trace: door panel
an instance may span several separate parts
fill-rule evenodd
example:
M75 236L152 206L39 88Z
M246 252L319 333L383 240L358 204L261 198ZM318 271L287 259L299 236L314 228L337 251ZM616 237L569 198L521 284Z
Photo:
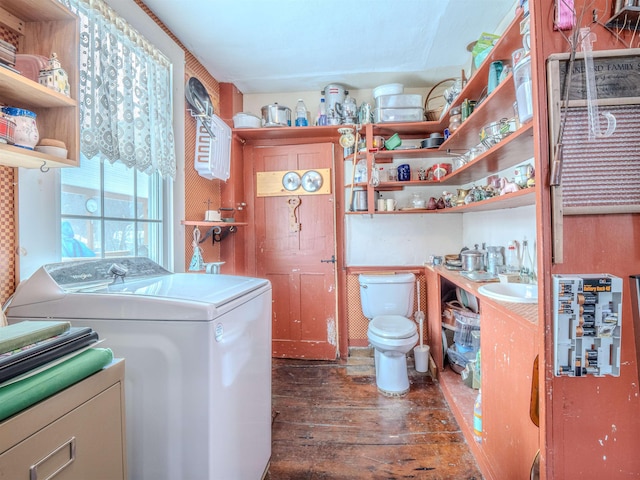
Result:
M273 357L318 359L335 359L337 352L336 278L335 263L320 261L330 259L336 254L334 212L335 199L333 188L331 194L260 197L255 198L256 264L258 276L269 279L273 286ZM257 172L301 170L328 168L333 169L333 146L329 144L302 145L256 148L254 154L254 183ZM298 199L300 203L291 216L290 199Z

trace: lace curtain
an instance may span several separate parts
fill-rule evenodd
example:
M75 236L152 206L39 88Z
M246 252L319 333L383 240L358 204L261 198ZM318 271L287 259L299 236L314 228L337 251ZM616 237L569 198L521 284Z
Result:
M87 159L105 159L112 163L119 161L142 172L150 174L157 170L163 176L175 177L176 165L172 116L172 66L167 58L129 25L125 20L101 0L59 0L80 18L80 83L79 87L81 142L81 152Z

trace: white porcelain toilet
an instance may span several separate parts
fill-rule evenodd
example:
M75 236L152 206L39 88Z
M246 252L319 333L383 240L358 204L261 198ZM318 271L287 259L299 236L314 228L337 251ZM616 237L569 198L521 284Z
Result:
M415 277L411 272L385 275L371 275L363 274L359 275L360 292L363 314L370 320L367 334L370 344L374 347L376 382L379 391L387 395L403 395L409 391L409 384L406 359L406 355L416 344L419 339L415 322L407 318L412 314L414 297Z

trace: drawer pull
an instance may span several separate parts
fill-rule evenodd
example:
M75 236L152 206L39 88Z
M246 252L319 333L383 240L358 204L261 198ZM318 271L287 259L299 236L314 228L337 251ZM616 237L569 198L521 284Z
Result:
M46 456L30 467L29 471L30 475L30 480L38 480L38 474L37 470L43 463L62 450L67 447L69 448L69 459L54 472L44 480L48 480L53 478L75 460L76 452L76 441L75 437L71 437L71 438Z

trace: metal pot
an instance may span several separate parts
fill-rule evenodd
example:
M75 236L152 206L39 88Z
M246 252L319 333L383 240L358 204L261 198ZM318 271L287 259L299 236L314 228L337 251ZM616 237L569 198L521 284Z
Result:
M287 107L276 104L270 104L262 107L261 111L262 115L262 125L265 127L270 127L291 126L291 110Z
M469 272L476 271L480 271L484 270L484 252L479 250L465 250L460 253L462 264L462 270Z
M367 191L362 187L354 187L353 192L353 198L351 208L352 206L352 211L368 211Z

